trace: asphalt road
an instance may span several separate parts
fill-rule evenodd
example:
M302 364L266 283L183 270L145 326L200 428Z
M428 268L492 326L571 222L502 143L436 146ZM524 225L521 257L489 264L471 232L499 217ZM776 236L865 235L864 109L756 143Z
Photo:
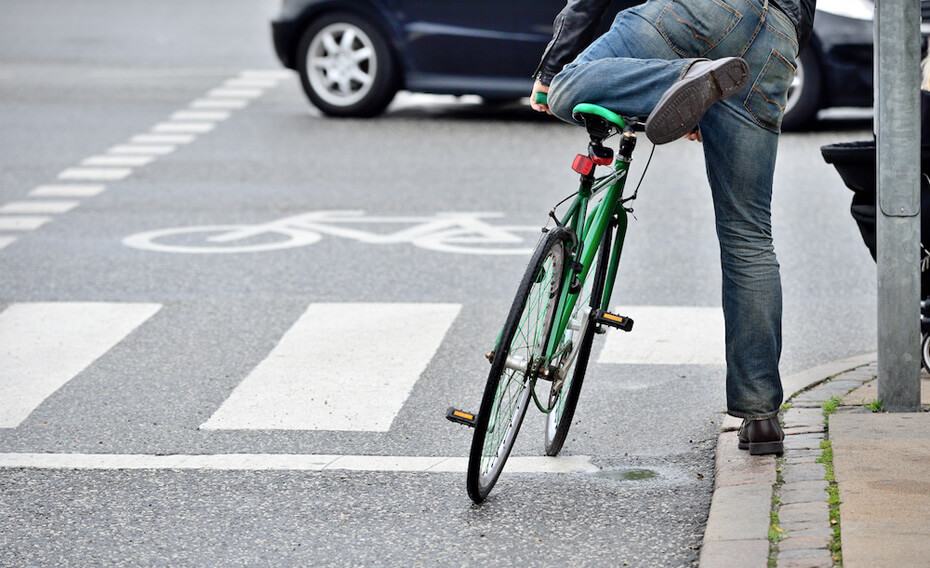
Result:
M5 2L0 37L0 354L0 385L10 406L0 414L0 566L311 565L317 566L490 565L690 566L696 563L713 484L713 447L723 410L717 247L700 146L680 141L657 149L637 202L614 299L644 326L642 349L611 335L596 346L578 413L563 454L583 465L574 473L537 472L533 460L515 460L483 507L470 504L455 459L466 455L471 431L443 420L448 405L476 409L488 365L483 357L502 322L525 262L526 254L465 254L454 240L415 240L397 232L459 211L525 239L491 248L528 248L548 209L574 187L571 159L586 143L581 132L521 107L487 108L472 100L402 95L383 117L366 121L324 119L306 103L295 76L282 72L272 54L267 25L276 3L242 1ZM875 349L875 268L848 212L850 193L818 154L821 144L867 138L869 123L824 121L815 132L782 136L774 202L775 239L785 290L783 374ZM530 414L514 455L521 459L542 454L542 417ZM233 229L254 232L230 244L208 239ZM250 391L269 395L260 402L237 405ZM210 107L218 99L245 101L240 106ZM353 225L335 211L361 211ZM219 88L252 90L235 96L214 93ZM636 172L641 172L648 152L641 149Z

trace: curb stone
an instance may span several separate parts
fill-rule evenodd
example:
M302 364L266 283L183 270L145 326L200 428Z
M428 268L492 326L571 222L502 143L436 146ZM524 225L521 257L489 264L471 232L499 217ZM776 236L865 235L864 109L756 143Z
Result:
M799 402L782 414L786 435L785 452L778 461L774 456L753 456L737 449L736 432L742 420L728 416L724 419L716 450L714 491L699 561L699 568L767 567L772 553L779 568L834 566L829 547L833 533L829 520L824 466L815 461L821 454L820 443L827 438L821 406L824 401L855 389L875 377L876 353L871 353L821 365L784 378L782 382L787 400ZM773 506L780 516L784 510L788 518L779 518L783 538L772 551L768 537ZM782 505L773 505L774 496L779 496Z

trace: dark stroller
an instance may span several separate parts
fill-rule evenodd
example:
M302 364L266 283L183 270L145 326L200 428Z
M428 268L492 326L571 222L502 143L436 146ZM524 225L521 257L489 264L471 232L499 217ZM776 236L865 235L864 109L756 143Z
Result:
M821 151L826 162L834 165L847 187L853 191L851 214L858 226L861 235L873 258L876 259L876 146L874 140L822 146ZM930 372L930 251L930 186L930 146L921 144L921 232L920 277L921 297L926 299L921 302L921 324L922 334L921 349L923 366ZM926 132L930 127L930 120L923 120L922 143L930 142L930 135ZM926 95L922 105L925 111L930 109Z

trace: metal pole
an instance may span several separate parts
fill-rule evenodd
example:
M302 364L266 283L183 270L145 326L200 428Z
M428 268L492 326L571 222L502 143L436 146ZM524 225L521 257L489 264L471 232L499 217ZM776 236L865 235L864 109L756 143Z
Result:
M919 0L877 0L875 8L875 104L876 112L878 208L877 212L878 324L878 395L887 411L895 412L915 411L920 409L920 354L919 290L920 198L919 104L920 12Z

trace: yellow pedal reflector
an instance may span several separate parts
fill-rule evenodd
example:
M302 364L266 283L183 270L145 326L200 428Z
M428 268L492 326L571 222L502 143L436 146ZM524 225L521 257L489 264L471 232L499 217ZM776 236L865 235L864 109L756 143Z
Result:
M605 325L629 332L632 328L634 323L631 318L610 313L603 310L597 310L594 314L596 323Z
M453 422L465 425L473 428L475 426L476 418L475 414L460 410L451 407L447 410L446 417L447 419Z

